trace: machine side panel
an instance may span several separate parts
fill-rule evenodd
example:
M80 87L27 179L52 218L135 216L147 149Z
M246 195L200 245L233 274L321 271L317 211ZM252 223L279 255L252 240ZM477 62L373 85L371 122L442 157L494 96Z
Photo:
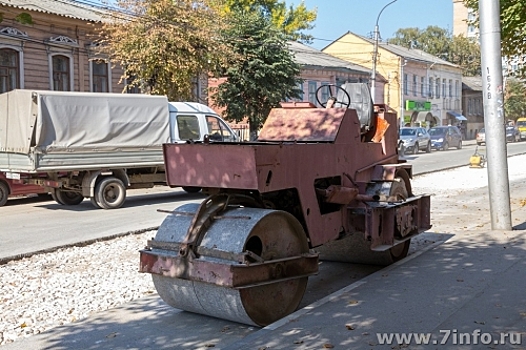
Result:
M269 115L259 135L258 140L263 141L290 141L315 142L334 141L336 137L345 113L348 110L343 108L323 109L295 109L293 113L286 109L273 109Z
M167 181L168 185L173 187L180 186L187 186L242 189L258 189L258 177L257 173L255 151L253 147L244 145L210 144L163 144Z

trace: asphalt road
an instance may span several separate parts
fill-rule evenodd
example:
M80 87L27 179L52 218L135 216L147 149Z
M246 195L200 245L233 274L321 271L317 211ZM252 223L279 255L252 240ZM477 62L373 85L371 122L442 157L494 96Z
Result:
M9 200L6 206L0 208L0 262L13 257L23 256L35 252L45 251L60 246L66 246L130 232L143 231L159 226L167 214L158 212L157 209L172 210L181 205L191 202L201 202L204 196L200 194L189 194L178 188L173 189L168 187L156 187L151 189L128 191L127 199L123 207L116 210L107 210L97 209L87 200L76 206L63 206L48 198L33 198Z
M401 159L406 159L409 163L413 165L413 174L418 175L461 166L468 165L470 157L474 154L477 147L475 141L465 141L462 149L451 148L447 151L440 151L434 150L430 153L420 152L414 155L412 154L406 155ZM518 142L516 143L508 143L507 146L508 156L513 156L526 153L526 142ZM478 146L478 152L485 155L486 153L486 145Z

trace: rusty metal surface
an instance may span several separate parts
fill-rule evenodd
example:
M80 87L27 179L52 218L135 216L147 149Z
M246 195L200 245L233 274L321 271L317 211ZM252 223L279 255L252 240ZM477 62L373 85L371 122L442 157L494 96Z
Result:
M312 142L333 141L335 140L344 115L348 109L342 108L320 109L304 108L306 109L295 109L292 111L282 108L280 109L273 109L270 113L258 137L262 141L289 141Z
M286 280L305 277L318 272L318 254L314 253L251 264L236 264L195 259L187 259L179 255L175 256L166 255L148 250L140 250L140 265L139 272L154 274L172 278L178 278L207 283L230 288L245 288L280 282Z
M392 114L385 114L385 119L390 125L384 135L386 150L385 155L382 143L368 141L360 132L359 120L354 110L344 109L327 110L323 109L280 109L279 116L290 113L291 117L280 119L290 121L295 117L298 123L311 119L322 125L329 120L334 121L337 127L336 132L330 127L325 130L324 139L331 139L335 136L334 141L317 143L311 142L265 142L242 144L165 144L164 151L168 184L172 186L193 186L207 188L250 190L266 193L287 189L296 189L301 203L301 209L306 231L313 247L337 238L342 227L346 227L344 208L337 212L330 212L322 214L314 185L316 179L332 177L341 177L341 186L354 187L370 181L375 170L380 165L394 164L398 163L397 143L396 116ZM313 134L306 139L314 139L317 134ZM304 127L302 132L306 130L315 131ZM294 134L282 134L288 137Z

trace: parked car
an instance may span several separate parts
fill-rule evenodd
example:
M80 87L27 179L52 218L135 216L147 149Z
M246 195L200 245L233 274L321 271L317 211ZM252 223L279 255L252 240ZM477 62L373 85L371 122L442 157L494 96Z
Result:
M7 203L8 198L13 197L32 194L47 194L48 192L44 187L36 185L31 185L23 184L21 180L11 179L7 178L5 172L0 172L0 207Z
M420 150L424 150L428 154L431 150L431 144L430 137L426 129L421 127L404 127L400 129L400 141L403 142L403 146L407 153L411 153L416 154Z
M506 142L517 142L521 140L521 137L520 132L518 128L514 126L507 126L506 129Z
M516 142L521 141L521 135L518 127L512 126L507 126L505 130L506 136L506 142ZM476 135L476 139L477 145L481 145L486 143L485 138L485 129L483 128L479 130Z
M458 149L462 149L462 135L458 127L454 126L437 126L429 129L429 134L431 138L431 144L433 149L442 150L447 150L451 147L455 147Z
M486 129L482 128L477 132L476 137L476 141L479 146L483 144L484 143L485 145L485 130Z

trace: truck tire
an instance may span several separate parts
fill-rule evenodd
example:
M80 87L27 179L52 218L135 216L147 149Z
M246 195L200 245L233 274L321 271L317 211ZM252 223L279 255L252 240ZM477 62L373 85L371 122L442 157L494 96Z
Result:
M91 203L95 208L100 209L101 209L101 207L97 201L95 197L91 197L90 200Z
M6 183L2 182L0 182L0 206L4 206L7 202L9 194L9 188Z
M59 204L66 205L77 205L81 203L84 199L84 198L81 194L74 192L71 191L55 190L55 198L54 198Z
M126 189L122 181L114 176L104 178L95 186L95 199L96 203L100 205L101 208L106 209L114 209L118 208L122 206L126 198Z
M203 188L199 187L183 186L182 188L185 192L190 193L198 193Z

